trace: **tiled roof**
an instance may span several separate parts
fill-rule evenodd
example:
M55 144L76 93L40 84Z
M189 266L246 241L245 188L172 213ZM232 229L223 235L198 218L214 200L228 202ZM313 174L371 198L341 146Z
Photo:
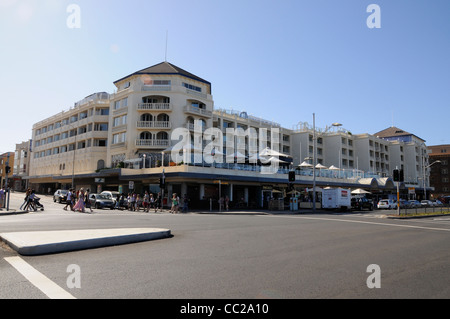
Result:
M210 85L211 83L185 70L168 62L163 62L153 66L143 69L121 79L114 82L114 84L124 79L133 75L142 74L154 74L154 75L158 74L177 75L181 75L191 79L205 83Z

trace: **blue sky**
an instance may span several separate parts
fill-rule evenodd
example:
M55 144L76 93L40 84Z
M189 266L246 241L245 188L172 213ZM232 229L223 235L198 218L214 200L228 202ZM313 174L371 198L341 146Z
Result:
M419 136L427 141L427 145L450 144L447 127L450 117L450 1L444 0L278 0L221 0L127 0L0 0L0 82L2 101L0 152L13 151L16 144L31 138L32 124L71 107L90 93L105 91L110 93L114 91L113 81L136 71L164 61L166 37L168 31L168 61L211 82L216 108L231 108L280 123L284 127L291 128L299 122L312 122L312 113L316 113L316 125L321 128L337 121L353 133L374 133L394 125ZM370 14L365 11L370 3L381 7L381 29L368 29L366 22ZM77 4L80 9L81 27L73 30L67 26L69 4Z

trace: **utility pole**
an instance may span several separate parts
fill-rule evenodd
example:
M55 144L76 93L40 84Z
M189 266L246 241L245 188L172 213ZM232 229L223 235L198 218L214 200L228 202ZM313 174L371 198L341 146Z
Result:
M7 154L7 159L5 169L5 183L6 191L7 193L5 193L6 205L6 210L9 211L10 193L10 189L8 185L8 175L11 169L9 165L10 155L9 151ZM7 198L6 199L6 194L7 194Z

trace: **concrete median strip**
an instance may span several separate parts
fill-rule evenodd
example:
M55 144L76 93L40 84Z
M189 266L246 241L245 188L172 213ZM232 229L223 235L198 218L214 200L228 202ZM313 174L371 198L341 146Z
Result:
M171 232L169 229L151 228L123 228L121 229L103 229L81 230L47 231L0 233L0 239L6 243L20 254L26 256L40 255L87 249L126 244L153 240L158 239L167 238L171 236Z

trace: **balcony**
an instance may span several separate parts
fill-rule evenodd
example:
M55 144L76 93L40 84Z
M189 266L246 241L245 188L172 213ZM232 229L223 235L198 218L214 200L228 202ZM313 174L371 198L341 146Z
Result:
M149 91L153 92L160 91L170 91L172 90L172 86L170 85L143 85L141 90L144 91Z
M173 108L171 103L139 103L137 109L139 111L172 111Z
M184 108L184 112L196 115L198 115L210 118L212 117L212 111L211 111L197 107L190 105L186 105Z
M138 121L136 125L137 128L140 129L171 129L172 127L171 122L167 121Z
M136 142L136 146L140 148L151 149L164 149L170 146L170 140L154 139L137 139Z

